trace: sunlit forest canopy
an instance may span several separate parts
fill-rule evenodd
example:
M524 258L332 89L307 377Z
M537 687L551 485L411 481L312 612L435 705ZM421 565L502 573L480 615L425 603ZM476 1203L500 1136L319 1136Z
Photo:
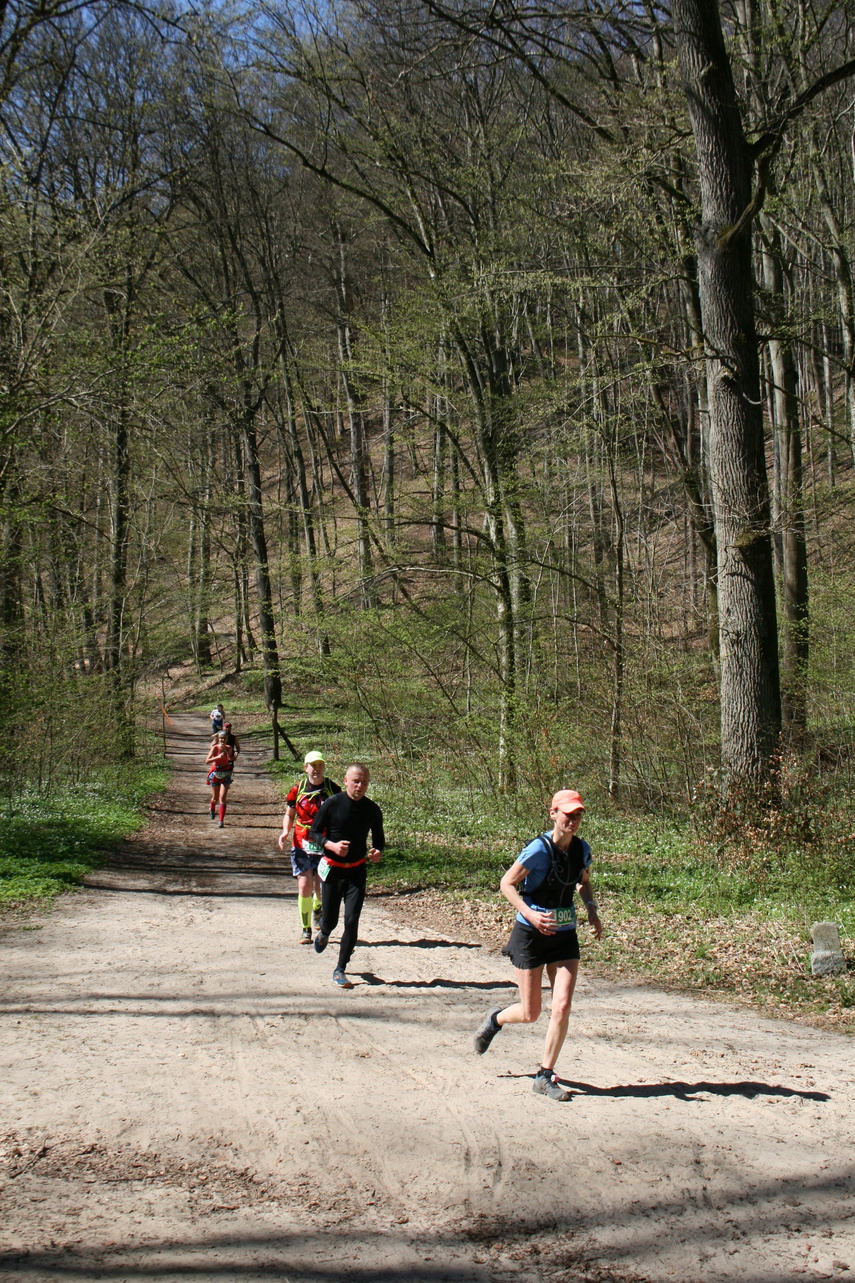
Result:
M389 762L473 774L484 789L537 798L570 781L626 807L683 807L710 781L779 789L783 771L817 771L834 788L850 783L853 623L852 495L855 452L855 199L851 143L855 108L855 41L849 7L751 0L710 5L392 2L177 7L26 2L2 10L0 224L0 630L5 792L84 775L93 764L134 753L139 702L178 673L245 680L285 732L306 702L334 705L343 724Z

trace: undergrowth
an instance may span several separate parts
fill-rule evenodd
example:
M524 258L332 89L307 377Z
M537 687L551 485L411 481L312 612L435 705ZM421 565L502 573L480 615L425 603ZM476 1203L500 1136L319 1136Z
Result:
M103 863L106 856L118 842L139 827L142 819L141 809L146 798L166 786L167 768L162 762L150 760L99 772L90 780L71 789L56 788L49 794L32 791L17 795L11 814L6 810L0 830L0 906L37 901L49 901L58 894L79 884L87 872Z

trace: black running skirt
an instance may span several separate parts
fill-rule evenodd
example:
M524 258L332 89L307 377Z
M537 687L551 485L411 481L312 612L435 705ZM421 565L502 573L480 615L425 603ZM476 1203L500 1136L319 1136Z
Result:
M576 929L563 930L551 935L543 934L529 925L515 921L509 941L502 950L503 955L507 956L515 967L522 970L529 970L551 964L580 959L580 951Z

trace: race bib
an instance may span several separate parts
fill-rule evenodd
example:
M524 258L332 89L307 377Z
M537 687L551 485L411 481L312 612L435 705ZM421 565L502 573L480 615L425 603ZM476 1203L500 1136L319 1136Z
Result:
M575 910L573 906L568 907L559 907L555 910L557 926L575 926L576 922Z
M317 872L322 881L326 880L331 867L325 857L322 857L319 862Z

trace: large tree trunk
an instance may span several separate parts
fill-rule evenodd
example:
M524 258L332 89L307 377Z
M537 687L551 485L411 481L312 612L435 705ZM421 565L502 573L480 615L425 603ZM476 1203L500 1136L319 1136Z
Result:
M717 541L721 681L721 746L724 775L729 782L759 782L766 778L781 734L781 710L769 497L764 450L757 339L754 316L750 219L746 215L752 196L752 160L744 135L717 6L712 0L674 0L674 16L677 47L697 153L701 191L702 225L698 232L699 285L705 346L710 418L710 467Z

